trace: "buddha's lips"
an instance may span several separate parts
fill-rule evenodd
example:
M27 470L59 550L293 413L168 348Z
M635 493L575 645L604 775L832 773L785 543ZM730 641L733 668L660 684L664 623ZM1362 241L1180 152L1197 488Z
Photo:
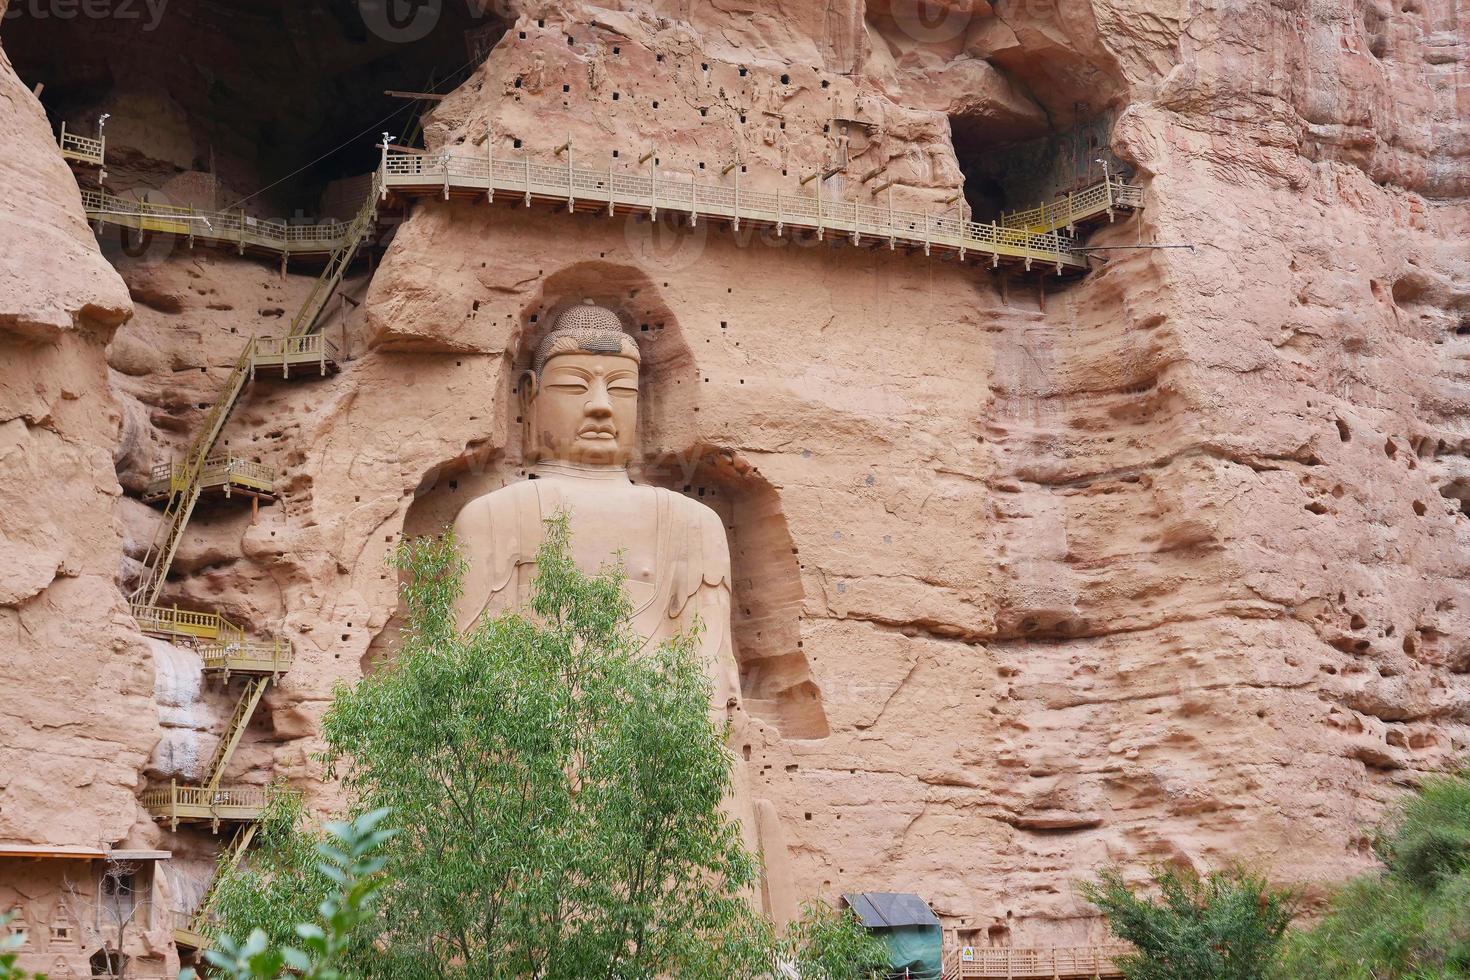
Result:
M611 427L585 427L578 432L579 437L596 438L616 438L616 430Z

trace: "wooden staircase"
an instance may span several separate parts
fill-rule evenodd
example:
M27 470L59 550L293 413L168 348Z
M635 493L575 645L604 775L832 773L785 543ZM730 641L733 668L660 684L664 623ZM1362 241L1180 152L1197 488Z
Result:
M200 495L202 474L220 433L249 377L253 337L238 357L221 393L215 400L178 468L159 528L143 560L143 571L130 600L134 604L152 606L156 604L185 528Z
M216 834L225 823L236 828L220 859L219 869L238 868L272 799L269 787L223 785L227 769L268 687L291 667L291 650L284 641L251 641L242 629L220 615L157 605L179 544L201 494L205 487L244 488L244 497L273 495L272 474L264 468L233 466L214 449L228 418L257 373L276 373L288 379L294 366L300 374L326 375L337 369L337 350L315 330L322 313L375 222L380 190L376 182L292 321L286 337L249 337L182 461L164 468L154 496L166 501L160 525L145 556L138 584L129 603L143 633L193 645L200 653L205 674L230 684L233 677L245 678L235 706L216 745L200 785L181 785L175 781L144 791L141 802L153 817L176 832L181 824L206 825ZM218 870L195 911L176 912L172 932L175 944L187 949L208 949L207 928L219 875Z
M172 935L177 946L198 950L208 949L211 943L206 931L212 915L212 902L223 871L238 868L259 826L256 822L241 824L229 843L220 855L216 873L194 911L186 913L176 912Z
M211 462L218 463L214 446L247 383L263 370L279 370L283 377L289 377L291 364L315 364L322 376L336 369L336 349L313 331L331 296L336 292L361 243L376 222L379 188L375 182L345 235L336 246L308 296L292 321L286 338L249 337L223 387L181 462L172 466L163 518L143 561L143 571L129 600L135 605L155 607L185 529L195 507Z
M272 679L270 675L261 675L248 678L240 695L233 713L217 746L209 764L205 786L212 791L217 788L228 764L243 735L248 723Z
M344 236L324 267L306 300L291 322L287 338L297 338L312 333L327 303L338 288L347 269L355 257L361 243L376 225L380 189L376 176L362 206L348 227Z

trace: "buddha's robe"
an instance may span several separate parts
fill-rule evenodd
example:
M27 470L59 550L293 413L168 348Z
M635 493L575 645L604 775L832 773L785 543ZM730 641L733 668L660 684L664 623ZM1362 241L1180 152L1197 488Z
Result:
M711 711L722 722L728 719L738 733L752 723L740 704L740 691L731 633L731 573L726 531L717 514L703 504L662 488L633 485L620 468L566 467L571 477L551 475L510 485L471 501L459 512L454 531L467 564L463 595L455 611L461 630L485 616L528 607L536 571L535 556L545 536L545 521L564 511L568 516L574 561L587 574L620 559L624 566L634 629L650 648L701 623L699 650L713 687ZM747 767L735 760L728 811L739 820L747 845L762 852L766 869L760 896L767 910L785 920L795 906L783 833L771 803L753 800Z

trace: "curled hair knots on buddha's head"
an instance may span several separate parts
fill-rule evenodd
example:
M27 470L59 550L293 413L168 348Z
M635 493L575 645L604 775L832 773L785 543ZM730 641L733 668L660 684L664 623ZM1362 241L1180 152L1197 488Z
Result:
M589 301L568 307L558 314L552 329L537 345L532 360L532 371L538 379L546 363L551 357L565 353L589 353L629 357L636 362L642 362L637 342L623 331L622 320L615 311Z

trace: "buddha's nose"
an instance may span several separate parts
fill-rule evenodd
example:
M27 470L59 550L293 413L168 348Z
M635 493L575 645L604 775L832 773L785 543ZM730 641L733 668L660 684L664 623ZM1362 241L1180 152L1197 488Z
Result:
M593 386L589 392L589 397L585 407L586 414L598 418L608 417L612 415L610 397L606 386L599 384Z

